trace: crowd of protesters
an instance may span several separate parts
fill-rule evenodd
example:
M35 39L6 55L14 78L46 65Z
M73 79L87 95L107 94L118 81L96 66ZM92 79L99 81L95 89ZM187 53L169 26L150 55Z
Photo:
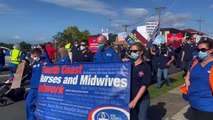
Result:
M98 52L94 53L90 52L87 40L82 40L80 43L76 42L72 46L67 40L65 46L61 48L61 44L56 48L54 48L52 43L48 43L32 47L31 53L23 53L19 45L18 44L14 45L13 49L4 53L0 48L0 73L4 64L4 60L5 55L10 56L10 60L9 67L11 72L9 82L12 82L14 75L15 70L22 60L28 59L32 66L32 76L30 86L30 91L26 101L27 111L27 120L34 120L36 119L33 113L35 109L35 104L37 99L37 95L38 85L39 82L36 78L41 75L40 71L41 65L54 64L67 64L83 62L125 62L130 61L132 62L131 93L131 102L129 103L129 107L131 110L131 120L147 120L147 112L150 104L149 93L147 89L149 85L153 82L157 81L157 85L156 87L160 89L162 85L161 81L163 76L168 86L172 86L172 81L169 80L169 69L172 63L180 70L182 70L185 72L184 77L190 69L191 64L193 60L200 57L198 52L202 51L200 47L201 43L198 43L199 47L199 51L197 51L197 44L190 38L184 41L179 48L174 48L169 44L159 44L161 45L153 44L149 49L140 43L135 43L131 46L121 45L113 45L107 40L105 36L102 35L98 37ZM211 46L207 46L206 50L211 50L208 54L210 58L211 67L212 65L212 40L206 40L210 42ZM210 96L210 101L213 101L213 96ZM56 53L58 53L58 57L56 57ZM212 110L213 106L210 106ZM189 90L193 91L192 89Z

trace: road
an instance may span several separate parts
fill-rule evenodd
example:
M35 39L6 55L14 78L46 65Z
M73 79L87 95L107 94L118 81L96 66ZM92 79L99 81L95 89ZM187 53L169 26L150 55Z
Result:
M8 101L8 105L3 107L0 107L0 120L26 120L25 107L25 100L23 100L18 102L14 102L10 100ZM9 76L9 72L8 71L4 71L4 72L0 74L0 82L3 81L7 80ZM174 66L171 66L170 70L170 74L172 74L178 72L177 69L176 70Z
M18 102L14 102L10 100L8 100L8 105L3 107L0 107L0 119L3 120L26 120L25 115L25 101L23 100ZM9 72L7 71L0 74L0 82L7 80L9 76L8 77Z

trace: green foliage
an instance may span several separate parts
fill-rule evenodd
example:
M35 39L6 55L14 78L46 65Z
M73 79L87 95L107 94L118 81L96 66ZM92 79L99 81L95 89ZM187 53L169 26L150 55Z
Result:
M178 75L173 78L170 78L170 79L172 82L172 87L168 87L165 83L160 89L157 88L157 84L154 84L149 87L148 90L150 94L150 98L153 99L171 90L175 88L179 87L184 84L184 80L181 74Z
M2 43L0 43L0 46L6 47L7 48L12 49L13 45L13 44L8 43L10 44Z
M24 41L20 42L19 44L21 48L21 50L26 52L30 51L31 47L31 44L29 43L27 43Z
M57 44L61 44L59 43L63 42L62 46L65 45L66 41L70 41L68 42L73 43L76 41L80 42L81 40L88 39L89 35L90 37L90 32L88 30L80 31L77 26L73 26L69 27L66 29L62 31L64 32L59 32L55 35L53 37L54 40L57 41Z

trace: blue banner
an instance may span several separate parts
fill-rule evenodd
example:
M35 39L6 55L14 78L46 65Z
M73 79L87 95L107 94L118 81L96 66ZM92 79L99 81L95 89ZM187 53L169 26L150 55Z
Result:
M42 74L40 80L38 98L38 105L36 110L36 114L40 119L45 120L129 120L129 111L128 106L130 99L130 83L131 67L131 63L82 63L84 64L60 65L50 65L42 67Z

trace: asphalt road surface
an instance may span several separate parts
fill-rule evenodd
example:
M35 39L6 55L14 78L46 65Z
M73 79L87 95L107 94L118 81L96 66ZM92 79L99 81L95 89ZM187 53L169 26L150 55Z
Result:
M0 107L0 120L26 120L25 115L26 117L25 112L25 101L23 100L18 102L14 102L9 99L8 100L8 105L4 106L5 107ZM6 72L2 72L0 75L0 82L7 80L9 76L9 72L7 70Z
M10 100L8 100L8 105L3 107L0 107L0 120L26 120L25 107L25 100L23 100L18 102L14 102ZM0 76L0 82L7 80L9 76L9 72L7 71L5 71L1 73ZM178 72L178 70L173 66L172 65L169 71L170 75L171 74Z

